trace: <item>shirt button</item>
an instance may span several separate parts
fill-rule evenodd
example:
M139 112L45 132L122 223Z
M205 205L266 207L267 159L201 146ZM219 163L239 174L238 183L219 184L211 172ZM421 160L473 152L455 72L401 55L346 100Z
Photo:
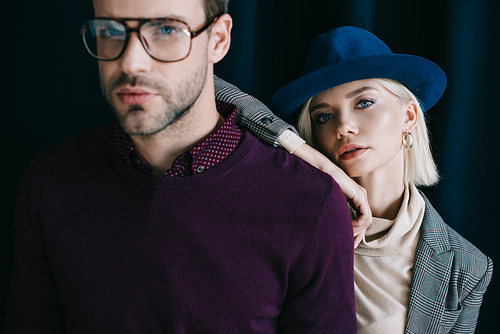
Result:
M203 166L198 166L196 169L197 173L202 173L204 171L205 167Z
M141 162L139 158L135 155L131 157L131 161L133 166L137 167L141 166Z
M272 121L272 118L268 117L265 117L261 119L261 122L265 123L263 124L268 124L272 123L273 119Z

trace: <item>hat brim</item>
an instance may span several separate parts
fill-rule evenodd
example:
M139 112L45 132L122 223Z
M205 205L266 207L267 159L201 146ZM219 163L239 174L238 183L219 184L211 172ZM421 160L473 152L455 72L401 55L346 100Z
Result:
M280 117L289 122L293 120L299 107L310 98L323 91L349 82L366 79L383 78L396 80L410 89L422 103L424 110L428 110L437 103L443 94L446 86L446 75L438 65L426 59L417 56L401 54L379 55L360 58L321 68L304 75L280 89L269 101L269 106Z

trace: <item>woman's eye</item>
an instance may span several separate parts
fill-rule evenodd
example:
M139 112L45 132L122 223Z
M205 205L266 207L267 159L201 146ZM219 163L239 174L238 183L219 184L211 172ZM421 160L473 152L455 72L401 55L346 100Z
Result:
M365 100L362 101L357 104L357 107L362 108L366 108L372 105L373 103L373 101Z
M333 117L331 114L323 114L316 117L316 123L321 124L325 123Z

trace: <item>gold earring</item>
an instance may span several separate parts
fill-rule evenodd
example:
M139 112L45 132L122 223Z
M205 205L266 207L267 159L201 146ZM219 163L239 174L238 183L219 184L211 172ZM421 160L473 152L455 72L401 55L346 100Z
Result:
M406 150L410 150L413 146L413 138L411 132L407 131L406 132L402 137L403 146L404 146Z

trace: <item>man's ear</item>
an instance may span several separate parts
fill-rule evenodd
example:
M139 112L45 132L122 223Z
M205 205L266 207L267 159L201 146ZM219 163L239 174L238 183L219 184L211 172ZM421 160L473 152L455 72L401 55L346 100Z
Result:
M229 14L224 14L218 18L216 22L212 25L211 29L211 33L209 54L209 58L210 62L215 64L224 58L228 51L230 46L231 38L231 31L233 23L232 18Z
M404 129L407 131L412 132L415 127L417 123L418 113L418 106L416 101L412 100L411 100L407 102L405 112L405 120Z

